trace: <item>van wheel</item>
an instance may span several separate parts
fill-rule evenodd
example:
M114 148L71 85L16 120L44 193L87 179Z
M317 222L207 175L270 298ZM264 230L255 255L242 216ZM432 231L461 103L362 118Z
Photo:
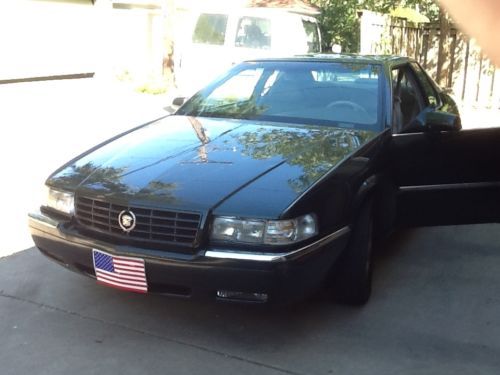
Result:
M371 294L373 265L372 260L373 226L372 213L372 204L370 199L364 204L354 225L350 240L346 248L336 262L333 272L333 296L335 301L344 304L355 306L360 306L365 304L369 299Z

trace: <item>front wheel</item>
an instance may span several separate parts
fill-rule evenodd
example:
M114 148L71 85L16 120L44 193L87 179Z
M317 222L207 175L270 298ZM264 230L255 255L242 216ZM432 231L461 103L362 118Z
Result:
M371 294L373 266L372 261L373 225L372 212L372 205L371 200L364 203L354 224L353 231L349 242L346 248L337 261L333 271L333 296L336 301L345 304L357 306L364 305L369 299Z

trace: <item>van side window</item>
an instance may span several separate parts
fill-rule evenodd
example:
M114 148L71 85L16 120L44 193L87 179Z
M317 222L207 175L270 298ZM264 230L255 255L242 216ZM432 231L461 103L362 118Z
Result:
M216 14L200 14L196 26L193 36L193 42L196 43L218 45L223 45L225 41L225 36L228 18L228 15Z
M260 49L267 49L271 47L270 28L271 30L271 21L265 18L249 17L241 17L239 21L238 26L235 43L235 46L240 47Z
M306 34L308 49L308 53L317 52L321 52L321 48L320 41L319 32L317 23L307 20L303 19L302 22Z

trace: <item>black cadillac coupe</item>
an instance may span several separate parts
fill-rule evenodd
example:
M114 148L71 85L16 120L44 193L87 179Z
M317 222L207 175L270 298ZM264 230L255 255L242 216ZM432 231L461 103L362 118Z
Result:
M418 63L407 58L385 56L313 55L286 59L258 60L241 63L186 101L174 114L136 128L97 146L58 169L46 181L47 198L38 211L29 214L31 234L40 252L64 266L96 279L98 283L130 291L253 303L295 301L328 282L336 300L359 306L368 300L371 290L373 244L399 226L496 222L500 216L500 129L461 129L460 116L452 99L433 82Z

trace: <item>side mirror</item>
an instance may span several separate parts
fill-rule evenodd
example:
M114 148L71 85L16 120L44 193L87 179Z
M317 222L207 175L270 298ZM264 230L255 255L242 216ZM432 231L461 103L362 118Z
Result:
M342 53L342 46L338 44L332 44L331 49L332 52L336 54L338 54Z
M447 131L456 131L461 129L461 123L460 116L455 114L450 113L441 111L431 111L426 113L424 123L425 129L432 132Z
M170 114L172 114L176 112L179 108L181 106L186 102L186 98L184 97L177 97L172 101L171 105L168 105L165 107L163 109Z
M186 98L184 97L175 97L172 102L172 106L176 107L180 107L181 106L186 102Z

